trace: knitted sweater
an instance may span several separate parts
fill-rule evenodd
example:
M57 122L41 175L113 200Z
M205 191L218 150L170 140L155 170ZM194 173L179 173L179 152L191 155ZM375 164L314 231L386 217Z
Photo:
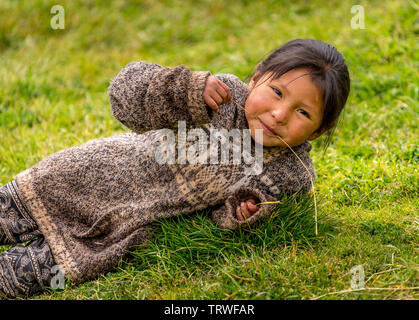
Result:
M200 163L158 163L155 158L156 150L163 142L160 133L163 128L176 130L180 121L186 121L187 128L200 128L209 134L212 129L249 129L243 108L248 95L247 85L231 74L220 74L215 76L230 87L233 99L229 104L221 105L218 111L213 111L204 103L203 94L206 80L210 73L203 71L192 71L186 66L182 65L172 68L144 62L134 62L129 64L111 81L108 92L114 117L133 131L104 138L91 140L86 143L54 153L16 176L19 195L36 222L49 244L56 262L75 284L94 278L114 268L133 245L144 243L148 238L147 229L155 219L166 218L210 208L214 222L221 228L237 229L249 225L270 214L277 205L273 204L261 205L259 210L245 222L236 218L235 209L241 201L252 197L261 202L278 200L279 191L311 190L310 176L292 152L282 147L263 147L263 171L259 174L250 175L243 172L250 165L233 163L230 155L228 164ZM293 149L316 177L309 154L312 145L306 141ZM252 153L256 144L252 139ZM187 147L193 143L187 140ZM175 135L176 142L181 139Z

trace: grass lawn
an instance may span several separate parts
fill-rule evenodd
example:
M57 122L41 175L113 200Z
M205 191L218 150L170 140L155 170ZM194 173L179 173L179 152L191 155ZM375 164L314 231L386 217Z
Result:
M314 141L311 154L318 176L315 183L318 208L318 236L314 232L314 210L312 197L284 197L273 217L247 234L218 229L209 218L209 210L160 222L148 247L138 249L114 271L79 286L67 282L64 290L51 290L32 299L417 299L419 295L418 266L418 186L419 138L418 133L419 69L419 4L415 0L327 1L142 1L59 1L65 10L65 29L53 30L50 25L52 7L57 1L27 1L1 0L0 7L0 186L8 183L20 172L30 167L50 154L95 139L129 131L112 117L107 91L109 82L129 61L144 60L167 66L185 64L194 70L208 70L214 73L233 73L243 80L254 70L255 65L273 49L294 38L314 38L333 44L345 56L352 80L351 92L342 121L329 148L323 156L321 138ZM365 15L365 29L351 28L352 5L363 5ZM364 289L351 290L356 265L364 271Z

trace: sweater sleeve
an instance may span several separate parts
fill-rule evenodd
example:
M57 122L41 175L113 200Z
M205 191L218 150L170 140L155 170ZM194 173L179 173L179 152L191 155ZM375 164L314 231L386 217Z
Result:
M113 116L124 125L135 132L140 133L149 130L165 128L176 128L178 120L183 120L190 124L202 124L210 122L208 112L209 108L204 101L203 94L207 77L211 74L207 71L192 71L185 65L174 67L163 67L157 64L140 61L130 63L118 73L116 77L111 81L108 91Z
M305 163L305 167L298 161L294 154L286 149L279 157L274 157L269 161L264 164L264 170L261 174L257 176L257 180L239 187L231 189L230 196L226 199L224 204L212 211L212 219L220 228L236 230L241 228L246 229L257 221L265 218L271 216L277 206L277 203L260 205L260 209L245 221L241 221L236 218L236 209L240 204L240 202L253 198L259 203L268 202L276 202L283 195L289 195L301 192L304 193L309 193L312 187L311 180L316 178L316 173L309 155L311 148L311 144L307 140L299 146L294 148L300 159ZM265 155L269 158L269 150ZM309 173L304 169L308 167Z
M277 205L278 204L264 204L260 205L260 209L245 221L238 220L236 216L236 209L240 204L240 202L245 201L251 198L255 199L257 203L277 201L274 197L255 188L241 187L227 198L223 205L212 212L212 219L220 228L236 230L241 229L246 230L257 221L266 217L269 217L273 212Z

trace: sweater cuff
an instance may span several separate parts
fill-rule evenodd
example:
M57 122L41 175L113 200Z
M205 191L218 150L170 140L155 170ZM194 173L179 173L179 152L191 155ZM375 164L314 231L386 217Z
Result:
M188 94L188 106L189 112L192 118L193 123L199 124L204 123L208 123L211 121L209 115L208 108L204 100L204 96L203 95L205 87L206 81L211 72L208 71L192 71L191 81L191 85Z
M224 206L217 210L213 211L212 217L219 227L226 229L230 229L234 230L241 229L248 230L251 225L263 218L270 215L276 207L276 204L262 204L257 212L244 221L238 220L236 216L236 209L242 201L246 201L251 198L255 199L256 203L276 201L278 200L273 197L265 194L253 188L248 188L242 187L226 199Z

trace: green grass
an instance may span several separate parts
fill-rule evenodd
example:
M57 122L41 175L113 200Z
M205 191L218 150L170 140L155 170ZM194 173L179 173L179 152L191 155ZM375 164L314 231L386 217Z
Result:
M413 1L312 1L309 6L305 1L97 1L85 5L85 1L59 1L65 9L65 30L50 29L50 9L56 1L23 1L3 0L0 4L0 182L4 184L51 153L98 138L128 131L112 117L106 91L109 81L124 66L131 61L144 60L167 66L186 64L194 70L208 70L214 73L232 73L245 80L260 60L274 48L294 38L314 38L333 44L345 55L351 75L352 88L343 119L326 154L322 155L322 138L314 141L311 153L318 175L315 185L318 199L319 235L314 234L314 211L311 198L283 198L275 216L248 233L233 232L217 228L210 219L208 211L158 222L150 245L136 250L112 272L78 286L67 283L64 291L51 291L32 298L37 299L412 299L418 299L418 180L419 142L418 136L419 66L419 6ZM349 292L352 277L351 268L360 264L365 270L365 290ZM365 30L351 28L351 6L362 3L365 10Z

